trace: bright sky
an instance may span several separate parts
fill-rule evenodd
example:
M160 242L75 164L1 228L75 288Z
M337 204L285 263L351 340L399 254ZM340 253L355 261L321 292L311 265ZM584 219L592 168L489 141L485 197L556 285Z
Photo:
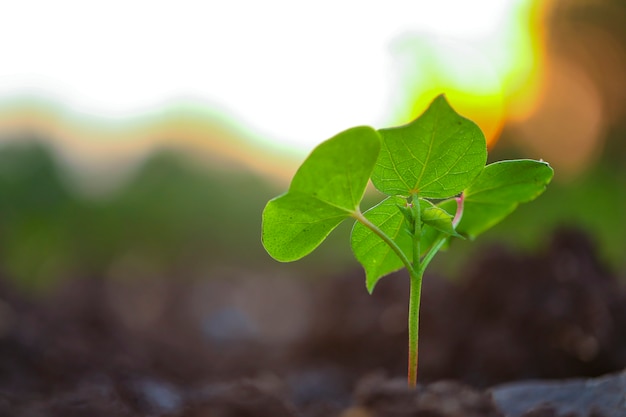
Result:
M531 2L522 0L452 0L422 1L411 0L369 1L357 0L302 2L286 0L173 1L121 0L93 1L60 0L52 1L22 0L3 4L0 16L0 100L23 94L39 95L57 100L80 114L115 119L144 115L174 100L196 100L213 106L219 114L262 139L306 151L319 142L349 127L364 124L383 127L396 117L397 109L403 102L402 84L407 70L403 48L407 40L418 40L421 46L452 45L447 52L435 46L436 56L428 56L452 72L450 76L474 82L482 77L489 89L498 90L503 82L502 71L506 71L506 51L512 38L502 28L512 26L511 11Z

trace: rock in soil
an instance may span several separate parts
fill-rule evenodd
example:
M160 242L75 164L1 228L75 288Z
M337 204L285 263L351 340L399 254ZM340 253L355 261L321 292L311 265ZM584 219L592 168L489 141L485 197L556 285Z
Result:
M559 381L534 381L511 383L494 387L489 390L499 408L504 411L507 417L520 417L529 410L551 408L560 415L570 415L616 417L626 417L626 371L617 374L588 379L575 379Z

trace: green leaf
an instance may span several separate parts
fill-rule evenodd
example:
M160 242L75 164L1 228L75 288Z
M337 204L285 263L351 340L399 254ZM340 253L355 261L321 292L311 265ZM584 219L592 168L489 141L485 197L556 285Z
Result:
M406 201L404 201L404 205L397 205L397 207L404 217L405 219L405 223L407 230L409 233L413 233L415 224L415 220L412 209L406 204Z
M280 261L290 261L299 259L312 251L327 237L330 232L349 216L349 212L345 210L315 199L308 195L297 192L290 192L270 201L263 212L263 244L270 255Z
M352 229L351 240L352 249L355 256L365 269L367 290L371 293L374 287L380 278L403 267L403 263L390 247L378 235L358 221ZM393 240L406 255L408 259L412 260L412 237L406 230L405 217L398 207L405 207L407 202L404 198L392 196L387 198L364 213L365 217Z
M315 249L339 223L356 212L363 195L380 150L380 136L374 129L367 127L357 127L345 131L324 142L314 149L297 171L293 179L288 192L268 202L263 212L262 231L263 244L268 253L277 260L285 262L300 259Z
M380 278L403 267L403 263L393 250L374 232L358 221L352 229L351 242L353 252L356 258L364 267L366 274L366 284L368 291L372 292ZM406 198L391 196L365 212L364 216L395 242L411 263L413 259L412 236L407 231L406 216L400 208L405 208L407 204ZM422 229L422 235L420 240L421 254L425 254L441 235L439 231L426 225Z
M372 181L376 188L387 195L407 196L417 193L420 197L431 198L447 198L457 194L470 185L486 164L487 151L485 138L479 127L474 123L456 113L442 95L436 98L425 112L414 121L404 126L379 130L383 140L380 154L372 176Z
M532 201L542 193L553 176L553 169L545 162L530 160L512 160L497 162L486 166L476 180L464 193L464 207L462 219L456 229L460 233L474 238L496 224L512 212L521 203ZM441 203L442 208L454 211L455 201Z
M373 129L369 127L357 127L345 131L319 145L309 156L297 171L290 186L289 191L297 191L308 194L318 199L353 212L362 199L380 149L381 141L379 134Z
M424 223L443 233L458 237L462 237L455 230L452 224L453 216L443 209L435 205L428 200L420 199L421 214L421 218Z

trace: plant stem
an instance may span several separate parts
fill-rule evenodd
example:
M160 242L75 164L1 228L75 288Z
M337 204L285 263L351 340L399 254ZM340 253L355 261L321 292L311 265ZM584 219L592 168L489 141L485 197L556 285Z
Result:
M441 248L446 241L447 237L443 236L434 244L426 254L422 260L420 267L420 275L424 275L423 274L426 268Z
M420 262L420 254L421 222L419 209L419 205L417 210L414 209L415 225L413 247L414 251L413 258L413 269L410 273L411 282L409 306L409 356L408 383L409 387L415 387L417 379L418 355L419 307L420 309L421 291L422 279L426 268L447 240L447 236L442 236L428 251ZM453 227L456 228L462 219L464 204L464 194L456 198L457 206L457 210L453 222ZM417 195L412 195L413 206L419 204Z
M409 306L408 329L408 385L410 389L416 387L417 381L418 359L419 322L419 313L421 296L422 276L422 272L418 270L410 274L410 287Z
M420 206L419 199L417 194L411 194L411 206L413 214L414 223L413 232L413 255L412 270L409 270L410 278L409 310L408 317L408 365L407 378L409 387L414 388L417 383L418 357L419 323L419 315L423 270L421 266L421 243L422 227Z
M414 222L412 263L395 241L371 222L358 210L352 213L353 217L378 236L395 252L409 272L410 284L408 326L408 370L407 375L408 386L412 388L417 385L419 325L419 314L421 295L421 290L424 265L421 260L421 244L422 225L418 195L411 195L411 204Z
M421 246L420 248L421 240L422 229L421 218L421 214L419 200L417 194L411 194L411 207L413 215L414 224L412 233L413 247L413 270L419 270L421 254Z

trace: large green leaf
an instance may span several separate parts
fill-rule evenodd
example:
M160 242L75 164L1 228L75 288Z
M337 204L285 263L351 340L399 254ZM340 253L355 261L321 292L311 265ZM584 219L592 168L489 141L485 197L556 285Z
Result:
M365 269L366 275L366 284L368 291L372 292L379 279L390 273L400 269L404 266L400 259L387 243L370 229L358 221L353 228L351 238L352 249L355 256ZM391 196L365 212L364 216L396 243L411 263L413 259L412 237L407 227L406 218L400 208L407 206L407 199L395 196ZM426 252L442 234L437 230L425 224L422 229L422 235L420 240L421 254ZM431 204L426 201L420 201L425 206Z
M358 207L363 196L381 146L380 136L375 130L369 127L357 127L345 131L322 143L310 154L297 171L290 186L289 191L297 191L308 194L327 203L351 211Z
M406 196L417 193L421 198L446 198L454 196L470 185L485 165L487 154L485 137L479 127L474 123L456 113L443 96L438 96L421 116L414 121L404 126L379 130L383 140L380 154L372 176L372 181L378 190L388 195Z
M288 192L268 202L263 212L262 239L264 247L271 256L280 261L293 261L303 257L315 249L340 222L357 211L380 149L380 136L374 129L367 127L357 127L345 131L324 142L314 149L295 174Z
M487 165L471 186L464 193L464 207L462 219L456 229L460 233L474 238L496 224L513 211L521 203L532 201L542 193L553 176L553 170L547 163L533 160L513 160L497 162ZM450 201L440 205L447 210L453 212L457 203Z
M459 193L473 181L485 165L487 158L487 147L483 133L475 123L461 116L449 105L444 96L438 96L422 115L412 122L404 126L379 131L384 142L372 176L372 182L384 194L405 196L416 193L421 197L430 198L447 198Z

